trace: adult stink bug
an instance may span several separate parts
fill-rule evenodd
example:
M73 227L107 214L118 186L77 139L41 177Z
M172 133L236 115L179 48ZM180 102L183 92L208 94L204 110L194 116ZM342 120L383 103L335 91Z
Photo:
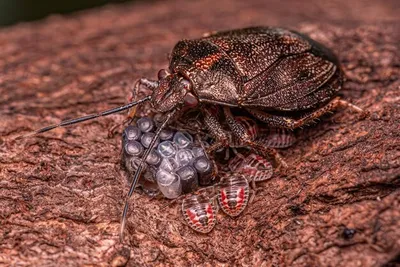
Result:
M66 126L129 109L149 101L153 110L164 115L164 119L160 124L153 138L145 151L134 176L126 199L122 217L121 230L121 240L128 209L128 199L133 193L147 157L152 150L163 128L190 109L196 108L202 113L203 123L216 142L208 148L207 153L229 146L228 132L236 136L242 143L251 148L258 154L275 156L278 162L283 163L274 150L257 141L251 140L245 130L233 117L238 114L245 114L253 117L267 126L292 129L305 125L338 106L351 106L359 111L363 111L335 96L342 86L343 74L337 59L329 49L305 35L285 29L272 27L254 27L242 29L220 32L199 39L179 41L173 49L168 70L159 70L158 80L140 79L136 84L134 92L139 92L142 85L153 92L152 94L121 107L75 119L69 120L34 131L32 134L45 132L61 126ZM210 111L214 105L223 110L224 122ZM223 123L227 124L229 129L224 129Z

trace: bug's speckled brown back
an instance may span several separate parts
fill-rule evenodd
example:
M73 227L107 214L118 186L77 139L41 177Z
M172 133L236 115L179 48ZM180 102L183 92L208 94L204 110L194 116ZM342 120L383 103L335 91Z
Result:
M342 74L336 58L330 50L319 43L302 34L281 28L269 27L253 27L243 29L220 32L197 40L185 40L178 42L173 51L170 66L171 70L182 73L193 82L195 92L202 102L275 111L296 111L310 109L330 100L342 86Z
M270 67L280 58L291 55L303 53L311 49L311 45L303 38L286 29L267 27L255 27L235 30L220 32L203 39L216 45L226 53L234 62L241 75L244 83L249 81Z

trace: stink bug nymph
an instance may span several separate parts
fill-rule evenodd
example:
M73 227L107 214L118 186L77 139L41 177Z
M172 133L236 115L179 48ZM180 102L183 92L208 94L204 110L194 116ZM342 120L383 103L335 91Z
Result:
M209 233L214 227L216 223L216 207L212 200L201 194L199 195L193 194L184 199L182 205L182 209L183 215L186 221L190 227L197 231L201 233Z
M268 127L292 129L308 124L315 119L339 106L351 106L359 111L363 111L336 96L342 86L343 74L336 56L327 48L305 35L285 29L273 27L253 27L220 32L197 39L179 41L173 48L168 70L159 71L158 80L139 79L133 91L137 93L142 85L153 93L121 107L48 126L33 132L32 134L42 133L61 126L65 126L126 110L149 101L155 113L163 114L164 119L159 125L152 139L148 144L134 176L125 202L120 233L122 238L128 207L128 200L135 188L147 157L154 147L163 129L181 116L187 109L197 109L202 114L203 124L215 141L207 150L208 155L219 149L230 147L229 134L233 135L245 145L261 155L274 156L280 165L284 165L276 151L249 137L242 125L235 120L236 115L244 114L253 118ZM223 112L223 122L210 111L214 107L221 108ZM224 122L228 126L228 130L222 126Z
M242 174L227 173L221 180L218 191L218 201L221 208L226 214L232 217L239 216L246 207L248 203L249 199L249 184L247 180Z
M249 181L253 182L261 182L267 180L271 178L273 174L273 169L271 163L261 156L253 153L246 155L238 154L232 159L228 162L228 167L233 173L237 173L245 176Z

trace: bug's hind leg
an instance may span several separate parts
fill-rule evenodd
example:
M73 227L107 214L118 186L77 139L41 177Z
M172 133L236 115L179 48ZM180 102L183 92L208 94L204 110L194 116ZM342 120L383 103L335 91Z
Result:
M347 108L350 108L355 111L361 114L365 117L369 114L369 112L345 100L339 98L339 106Z
M304 117L299 119L294 119L286 117L274 115L269 114L263 111L254 109L248 109L249 112L256 118L266 123L271 126L282 128L292 129L292 130L314 122L314 120L329 112L330 112L340 106L345 107L349 107L353 109L358 112L365 114L366 112L362 109L346 101L336 97L324 106L308 114Z

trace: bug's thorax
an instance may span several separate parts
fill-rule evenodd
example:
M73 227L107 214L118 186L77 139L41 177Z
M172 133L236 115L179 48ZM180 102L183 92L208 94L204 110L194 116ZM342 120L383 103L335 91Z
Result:
M175 109L179 106L188 106L193 107L197 105L198 101L196 97L192 94L192 85L191 81L187 79L178 73L172 73L172 74L165 70L161 70L159 73L158 87L154 89L151 100L152 105L154 109L158 112L167 112Z

